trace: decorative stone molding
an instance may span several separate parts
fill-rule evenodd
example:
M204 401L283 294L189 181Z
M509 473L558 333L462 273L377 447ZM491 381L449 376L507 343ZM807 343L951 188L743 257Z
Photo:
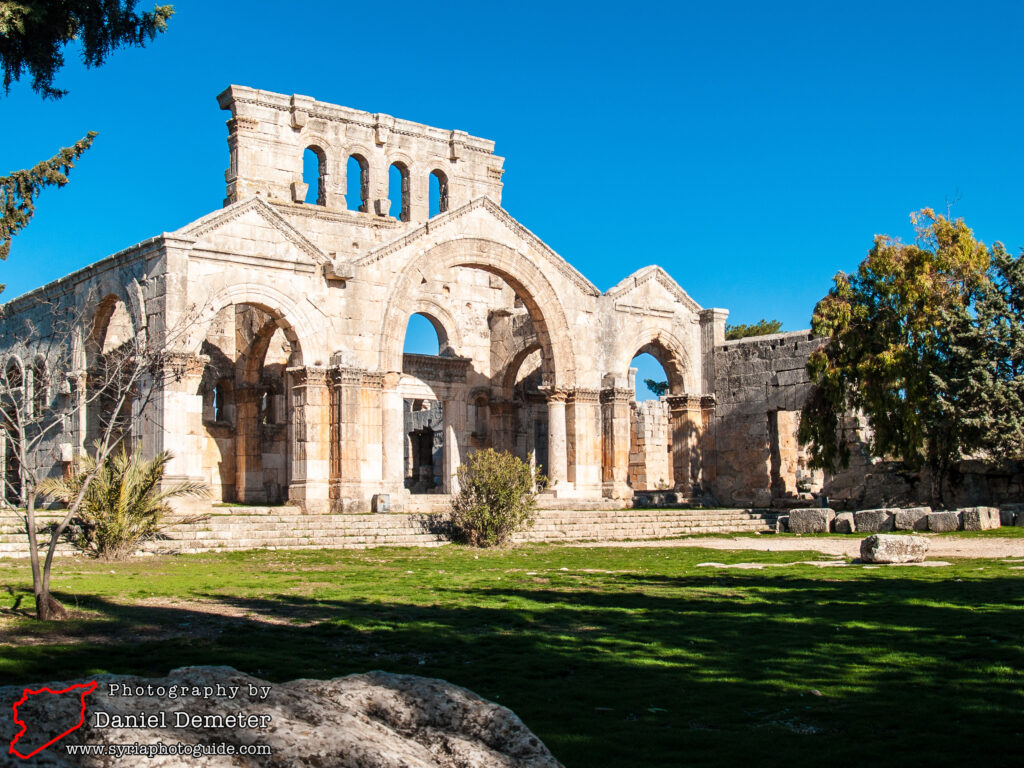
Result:
M548 402L566 402L572 389L550 386L541 386L539 389Z
M684 410L700 410L702 398L696 395L682 394L684 395L669 395L666 400L673 411Z
M599 389L577 388L569 391L569 402L586 403L596 403L600 401L602 393Z
M330 369L322 367L312 366L287 367L287 373L292 376L294 382L293 387L326 387L328 384Z
M634 390L627 388L615 387L600 389L600 400L603 403L628 402L634 398Z
M434 356L414 354L403 354L403 371L425 381L429 381L453 383L466 381L467 374L472 362L470 358L460 357Z

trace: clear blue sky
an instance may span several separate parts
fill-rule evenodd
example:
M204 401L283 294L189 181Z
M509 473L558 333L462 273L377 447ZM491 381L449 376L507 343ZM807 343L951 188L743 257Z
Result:
M44 102L22 81L1 102L0 173L31 165L94 129L100 134L64 189L44 191L33 223L17 238L0 274L5 300L155 234L175 229L222 205L228 134L214 96L230 83L292 93L488 137L507 160L503 203L507 210L605 290L639 267L659 263L702 305L729 308L736 323L777 317L788 331L807 327L813 305L827 290L834 272L855 269L878 232L910 237L908 213L923 206L952 207L985 241L1001 240L1015 253L1024 247L1024 56L1024 2L698 3L413 3L275 2L221 3L180 1L167 33L144 50L120 50L100 69L85 71L72 50L56 84L72 92L60 102Z

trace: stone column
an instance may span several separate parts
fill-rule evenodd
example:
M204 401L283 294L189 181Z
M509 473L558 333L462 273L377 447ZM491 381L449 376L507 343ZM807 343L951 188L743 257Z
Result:
M548 413L548 488L560 496L566 495L568 491L567 446L566 425L566 405L567 393L564 389L544 388L547 399Z
M569 394L566 411L566 422L568 437L568 479L574 486L577 496L585 498L599 498L602 493L602 431L599 390L578 388Z
M699 318L701 337L701 358L702 388L704 392L715 392L716 365L715 348L723 344L725 339L725 326L729 311L723 309L709 308L700 311Z
M464 399L447 397L443 402L444 463L445 481L445 492L451 494L457 493L459 489L457 471L461 461L461 455L459 439L464 430L466 403Z
M206 432L202 421L203 401L200 386L204 369L209 360L208 356L183 353L167 353L162 370L157 375L161 379L154 382L154 392L141 416L155 427L143 433L143 450L148 458L167 447L173 448L173 459L168 463L162 483L168 485L183 481L207 481L202 465L203 447ZM181 500L173 506L177 508L195 506L199 503Z
M397 390L401 374L394 371L384 375L381 399L382 416L383 470L383 482L385 491L391 494L396 494L404 488L404 449L405 445L403 403L401 393Z
M701 449L701 472L700 483L702 492L709 493L717 478L717 469L714 421L715 417L716 400L714 395L702 395L701 400L701 422L702 426Z
M362 439L360 412L360 391L364 370L349 368L335 368L331 373L333 391L331 420L332 444L331 498L333 511L344 512L354 511L360 504L362 497L360 455Z
M633 490L628 483L628 477L630 453L630 404L634 396L633 390L625 387L611 386L602 390L600 395L602 416L602 493L604 497L623 500L632 499Z
M695 485L699 479L701 421L702 423L701 397L690 395L674 395L666 398L670 408L674 482L681 495L689 496L693 493Z
M330 512L329 493L330 395L328 384L328 370L316 367L297 367L287 369L292 381L292 407L293 437L291 482L289 488L289 499L298 503L307 515Z
M259 392L255 385L236 385L234 389L236 442L236 486L237 502L248 504L262 504L267 502L263 479L259 416Z

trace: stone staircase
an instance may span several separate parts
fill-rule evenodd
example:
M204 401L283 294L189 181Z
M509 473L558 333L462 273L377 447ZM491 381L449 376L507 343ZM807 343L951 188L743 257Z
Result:
M143 551L151 553L187 553L259 549L362 548L380 546L437 546L446 542L435 527L436 517L426 514L381 514L300 515L285 506L215 508L208 518L198 522L179 522L164 530L162 539L147 543ZM691 534L772 532L778 513L765 510L717 509L600 509L596 510L540 509L534 528L516 537L519 542L617 541L668 538ZM23 526L13 513L0 511L0 557L27 557L27 545ZM58 554L70 554L74 550L63 542L58 549ZM54 518L49 514L43 522Z

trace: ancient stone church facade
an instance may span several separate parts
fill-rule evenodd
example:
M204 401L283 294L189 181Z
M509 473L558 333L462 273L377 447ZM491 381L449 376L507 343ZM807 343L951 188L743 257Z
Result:
M31 312L41 300L63 294L97 307L77 364L85 377L94 355L143 329L153 339L174 326L189 330L166 345L173 373L139 418L136 437L148 454L167 447L175 453L170 476L208 482L216 501L258 505L288 501L312 513L368 510L381 497L397 512L457 487L456 469L467 452L485 447L511 451L536 464L549 478L549 503L629 502L637 489L674 488L679 497L759 506L809 490L794 437L795 421L807 384L803 361L816 343L804 332L748 342L724 342L725 310L701 307L661 268L650 265L603 292L501 207L503 163L491 140L304 98L231 85L217 100L230 114L224 207L176 231L150 239L7 304L7 319ZM657 404L636 405L630 363L642 351L656 356L668 374L669 394ZM423 314L438 332L438 356L403 354L407 325L412 314ZM68 427L37 460L59 464L87 444L89 414ZM313 195L303 181L303 157L311 151L320 167ZM438 210L430 211L431 184ZM17 359L30 378L31 363Z

